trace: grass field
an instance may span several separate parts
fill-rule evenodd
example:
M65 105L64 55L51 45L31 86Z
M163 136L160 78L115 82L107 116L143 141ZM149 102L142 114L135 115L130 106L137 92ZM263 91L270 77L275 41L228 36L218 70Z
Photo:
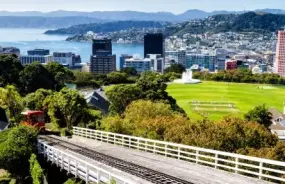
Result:
M202 113L209 117L210 119L215 120L222 118L224 116L229 115L244 116L242 115L257 105L265 103L269 107L274 107L283 112L283 104L285 101L285 86L270 85L260 84L247 84L233 83L211 82L204 82L200 84L169 84L167 90L169 94L174 97L177 101L178 105L184 109L191 119L198 119L202 117L198 113Z

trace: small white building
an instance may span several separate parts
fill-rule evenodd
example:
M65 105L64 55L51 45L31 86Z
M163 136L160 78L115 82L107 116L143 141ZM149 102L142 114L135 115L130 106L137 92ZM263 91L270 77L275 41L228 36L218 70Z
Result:
M22 65L26 65L30 64L34 62L40 62L42 64L46 64L53 61L54 59L52 55L46 55L42 56L38 55L23 55L25 56L20 56L20 60Z
M73 53L71 52L54 52L53 55L54 61L65 66L72 67L73 65Z
M124 68L135 68L138 73L140 73L146 71L150 71L151 69L151 59L147 58L142 58L138 55L134 55L133 58L127 59L126 59L124 64Z

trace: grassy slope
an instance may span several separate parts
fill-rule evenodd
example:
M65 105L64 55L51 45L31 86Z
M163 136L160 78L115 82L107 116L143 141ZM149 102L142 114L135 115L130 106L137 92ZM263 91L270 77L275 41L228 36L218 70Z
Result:
M178 104L183 108L192 119L197 119L201 116L194 112L194 108L191 104L192 100L207 101L211 101L230 102L235 104L239 112L233 112L219 111L219 108L216 112L213 106L203 111L207 113L210 113L209 118L215 120L222 118L223 116L233 114L233 115L242 116L246 112L251 109L255 107L256 105L265 103L269 107L274 107L282 112L283 108L283 103L285 100L285 86L273 86L277 89L258 89L259 86L269 86L271 85L251 84L247 84L211 82L203 82L202 84L192 85L176 84L172 84L168 85L168 89L169 95L173 96L177 100Z

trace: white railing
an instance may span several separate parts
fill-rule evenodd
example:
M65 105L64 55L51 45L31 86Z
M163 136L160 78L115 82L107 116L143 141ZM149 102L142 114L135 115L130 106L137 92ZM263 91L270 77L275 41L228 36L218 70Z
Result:
M212 167L218 169L224 170L230 172L269 181L276 182L285 182L285 162L281 162L272 160L254 157L247 156L225 152L178 144L168 142L160 141L125 135L101 131L77 127L73 127L73 135L80 136L96 140L112 144L118 145L143 151L157 154L199 164Z
M132 182L120 176L117 176L105 170L91 164L72 155L61 150L57 149L52 146L47 145L46 143L41 140L38 140L38 146L37 144L39 154L43 154L45 158L55 164L62 169L66 170L68 173L72 174L77 178L79 178L83 180L87 183L113 183L110 181L115 181L116 184L134 184L134 182Z
M277 135L279 139L283 140L284 138L285 140L285 130L272 130L272 133Z

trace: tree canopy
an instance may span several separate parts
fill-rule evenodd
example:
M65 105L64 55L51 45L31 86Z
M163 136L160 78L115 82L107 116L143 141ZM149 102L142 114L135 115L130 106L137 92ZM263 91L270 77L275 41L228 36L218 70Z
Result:
M56 92L53 94L47 97L44 102L44 107L47 108L48 114L52 122L53 123L57 125L61 128L68 127L66 128L71 129L73 125L75 125L81 122L80 119L85 111L86 107L87 109L87 104L85 99L76 91L71 89L65 88L63 88L60 92Z
M22 98L15 87L9 85L4 88L0 88L0 107L4 109L7 112L10 123L14 124L19 123L21 114L21 111L24 109L23 102Z
M29 159L31 156L31 154L35 152L35 146L34 146L37 140L37 130L32 127L22 126L17 126L19 127L12 128L9 132L7 138L4 142L0 144L0 162L1 168L5 169L6 170L10 173L11 173L13 177L15 177L21 181L25 178L24 177L29 175Z
M265 126L268 130L272 123L272 115L268 110L268 109L265 104L257 106L255 108L249 111L249 112L244 115L245 119L249 121L254 121L260 124Z
M17 57L18 56L12 55L0 55L0 87L3 87L9 84L17 85L18 87L19 83L19 74L23 69L23 67Z
M70 70L62 65L56 62L51 62L46 65L45 66L45 67L50 74L52 74L55 80L56 81L58 86L57 89L60 89L65 86L63 85L66 83L74 80L75 78L74 73Z
M53 94L53 91L51 90L42 89L38 89L36 92L28 94L25 98L24 96L24 106L31 110L42 110L44 109L43 104L44 100L49 96Z
M182 74L184 72L185 72L186 69L185 68L182 64L172 64L171 66L165 69L165 73L170 73L170 72Z
M134 85L128 84L130 85L118 85L114 86L111 90L107 91L107 93L106 94L111 103L110 110L112 113L116 113L120 114L124 112L125 108L133 101L141 98L141 92L139 88L135 85Z
M217 73L201 72L196 72L193 74L193 78L195 78L203 80L220 81L227 82L246 83L257 83L276 84L285 84L285 77L283 77L277 74L266 73L260 74L252 74L252 71L247 69L238 69L234 70L226 70L218 71Z
M219 121L211 121L207 119L196 121L190 120L182 114L176 112L172 110L171 106L160 102L155 102L143 100L139 100L131 103L128 106L122 116L113 116L105 118L102 122L102 128L109 131L154 139L162 140L194 146L230 152L238 152L239 150L248 148L259 149L266 147L272 147L276 146L278 142L278 138L274 135L265 127L256 122L249 121L233 117L226 117Z
M25 66L24 70L20 72L20 81L22 85L21 86L21 91L26 94L34 92L38 89L42 88L45 89L56 89L57 85L56 87L57 84L53 75L41 64L37 62L35 62Z

